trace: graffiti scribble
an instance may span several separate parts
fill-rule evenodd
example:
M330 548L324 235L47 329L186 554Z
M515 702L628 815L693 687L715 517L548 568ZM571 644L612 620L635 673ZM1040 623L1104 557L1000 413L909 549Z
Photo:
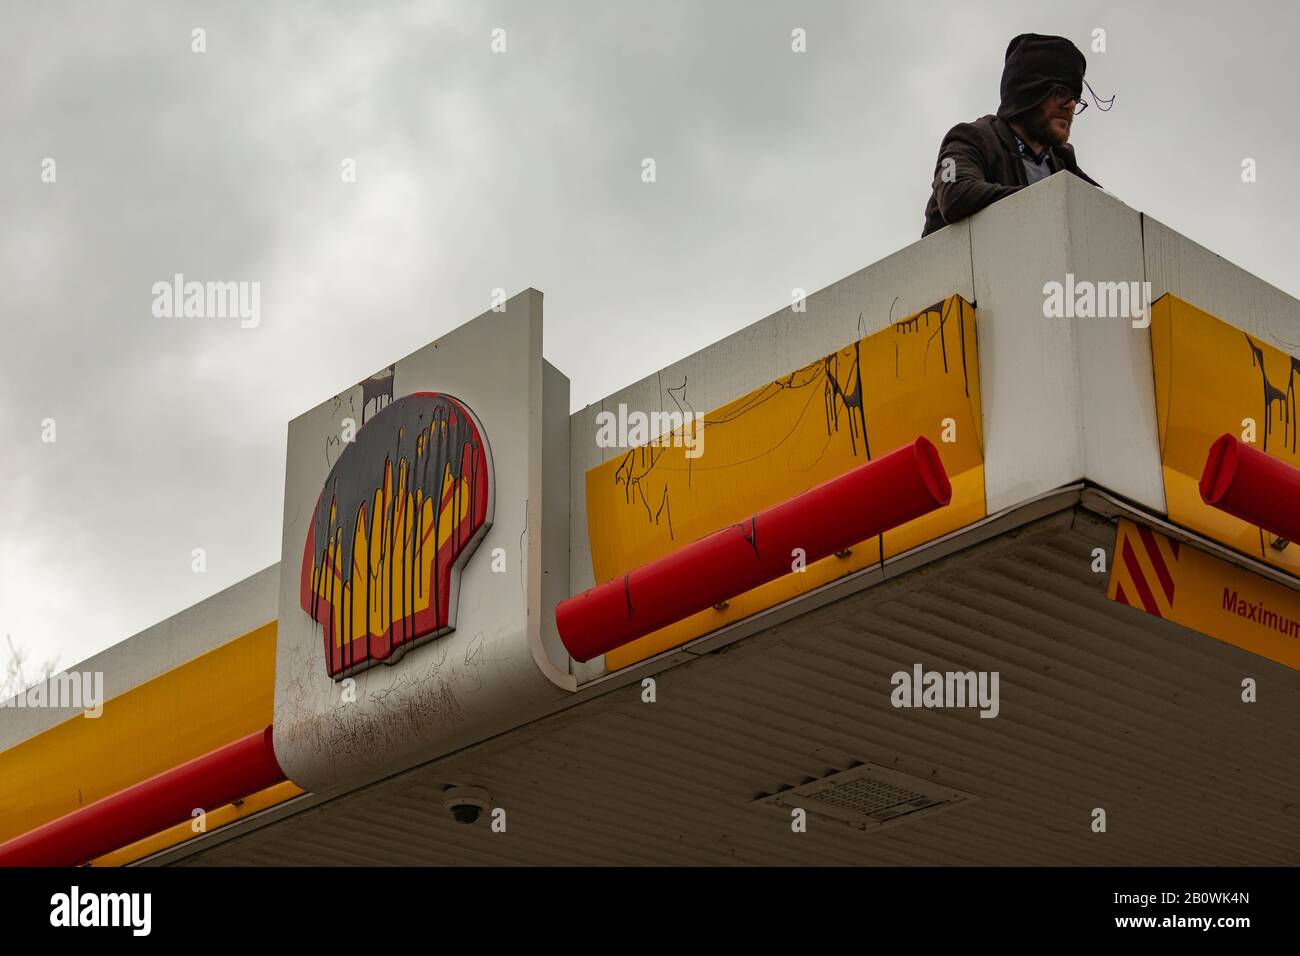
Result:
M707 454L698 461L687 459L687 469L713 470L743 466L772 454L816 420L809 417L814 401L820 396L825 439L822 455L839 434L848 438L853 455L872 460L865 410L864 389L860 340L764 386L702 420L706 428L719 429L739 422L775 398L791 392L807 392L807 397L788 422L788 427L773 434L773 442L741 460L710 462ZM663 514L670 513L668 482L655 486L656 469L676 467L679 463L675 456L664 466L665 446L647 445L627 450L612 475L615 487L622 486L625 504L638 505L650 526L659 526ZM945 374L950 372L946 332L951 318L956 320L962 374L967 398L970 393L965 332L957 296L936 303L899 322L891 322L894 334L900 338L934 326L926 343L926 355L937 338ZM667 391L683 412L686 382ZM821 459L820 453L810 464L786 462L790 470L805 470ZM896 376L901 375L896 351Z
M1291 359L1290 372L1286 391L1270 382L1264 362L1262 349L1253 341L1248 333L1244 333L1252 355L1252 366L1257 366L1260 372L1263 392L1264 427L1263 436L1263 451L1268 452L1268 441L1271 430L1273 403L1279 404L1284 426L1284 436L1283 441L1285 446L1288 435L1292 435L1292 451L1296 450L1292 424L1295 417L1295 390L1294 385L1297 369L1296 358Z

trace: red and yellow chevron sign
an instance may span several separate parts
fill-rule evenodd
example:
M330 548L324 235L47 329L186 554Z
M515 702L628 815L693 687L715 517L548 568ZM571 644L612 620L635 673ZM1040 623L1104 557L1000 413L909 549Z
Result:
M1111 599L1154 615L1167 618L1171 617L1176 594L1176 585L1173 572L1177 568L1181 547L1180 542L1165 537L1144 526L1121 520L1112 562L1113 566L1108 595Z
M1107 596L1114 601L1182 625L1300 671L1300 592L1130 521L1119 520Z

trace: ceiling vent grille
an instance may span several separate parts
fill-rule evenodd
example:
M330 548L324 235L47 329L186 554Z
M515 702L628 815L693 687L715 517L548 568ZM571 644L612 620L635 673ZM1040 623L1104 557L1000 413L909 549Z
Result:
M875 830L885 826L914 821L931 814L973 802L976 796L872 764L863 764L811 782L782 790L755 800L754 805L780 808L785 812L800 807L809 814L835 820L863 830Z

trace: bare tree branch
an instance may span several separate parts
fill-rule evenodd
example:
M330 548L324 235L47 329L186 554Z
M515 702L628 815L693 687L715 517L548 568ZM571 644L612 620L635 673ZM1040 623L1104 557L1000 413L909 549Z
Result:
M0 669L0 701L15 696L38 684L48 680L58 671L58 656L54 655L38 666L33 662L29 651L24 647L15 643L10 634L6 633L3 665Z

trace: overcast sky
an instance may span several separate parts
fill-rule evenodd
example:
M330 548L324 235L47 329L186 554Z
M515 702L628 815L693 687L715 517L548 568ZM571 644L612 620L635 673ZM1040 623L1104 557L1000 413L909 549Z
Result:
M1018 32L1065 34L1085 51L1093 89L1118 96L1112 111L1083 113L1072 133L1081 167L1122 199L1290 293L1300 295L1294 45L1300 20L1295 3L1112 3L618 2L420 3L76 3L3 1L0 12L0 634L67 667L278 560L287 420L488 308L492 289L544 291L547 358L569 376L576 409L787 305L792 287L821 288L919 238L938 143L949 126L995 110L1005 44ZM152 285L173 277L261 283L260 326L245 330L237 319L155 318ZM1258 182L1241 183L1242 158L1257 159ZM657 183L641 182L642 158L657 160ZM807 30L807 53L791 53L792 29ZM193 548L206 549L207 572L192 573ZM490 51L493 28L505 29L506 53ZM1093 29L1106 29L1106 53L1091 52ZM341 163L355 159L356 183L343 183ZM205 30L206 53L192 52L194 28ZM54 159L55 182L41 181L45 159ZM42 441L44 420L54 419L56 441Z

